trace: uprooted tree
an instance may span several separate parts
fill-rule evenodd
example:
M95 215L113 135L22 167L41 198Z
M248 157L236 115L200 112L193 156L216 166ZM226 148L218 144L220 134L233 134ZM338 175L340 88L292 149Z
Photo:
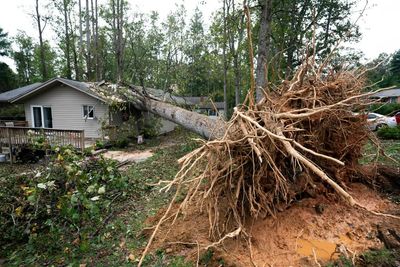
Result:
M144 252L142 259L147 252L160 225L168 218L176 217L189 206L197 205L207 209L210 225L210 237L215 240L240 234L246 235L246 224L250 218L254 219L264 216L272 215L288 206L299 195L312 191L316 194L334 191L350 205L363 208L362 203L357 203L345 189L354 178L371 179L368 175L362 176L358 161L362 156L362 147L368 140L375 137L368 131L366 116L361 112L368 103L368 95L361 93L364 87L363 70L337 70L328 68L325 62L318 66L313 58L309 58L299 67L292 80L286 80L268 93L264 92L264 98L254 105L254 88L251 88L244 103L236 108L229 122L214 120L202 115L191 112L141 94L139 88L131 87L139 96L137 106L175 122L205 137L210 141L202 141L203 145L180 159L181 169L172 181L166 181L165 191L176 187L176 193L165 213L157 225ZM177 209L172 209L175 197L184 191L185 197Z

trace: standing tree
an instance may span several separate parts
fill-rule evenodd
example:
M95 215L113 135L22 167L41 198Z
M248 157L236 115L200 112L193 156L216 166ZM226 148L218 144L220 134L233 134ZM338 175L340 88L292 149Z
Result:
M34 49L35 47L32 38L28 36L23 32L19 32L14 39L14 43L17 48L16 50L12 52L12 57L16 63L16 67L18 75L18 83L21 85L26 85L34 82L40 79L38 71L34 67Z
M390 62L390 70L393 83L393 84L398 85L400 85L400 50L397 50L393 56Z
M65 47L66 66L66 75L68 79L71 79L72 71L71 72L70 53L70 43L71 45L70 37L70 33L68 15L68 7L70 3L70 0L63 0L63 9L64 17L65 37L65 43L66 49Z
M6 63L2 62L0 62L0 92L3 92L11 89L15 87L16 85L16 76ZM8 33L5 33L1 27L0 29L0 56L7 56L9 55L10 45L11 45L8 39Z
M87 75L86 79L90 81L91 79L92 66L91 65L91 40L90 21L90 13L89 0L86 0L86 10L85 14L86 28L86 77Z
M223 48L222 46L223 54L223 85L224 105L224 113L226 120L228 117L228 106L227 85L227 76L228 66L226 54L227 38L227 21L226 23L227 18L227 14L229 14L229 7L227 4L227 0L223 0Z
M261 7L260 23L258 37L258 51L257 55L256 76L256 101L260 100L263 96L263 91L267 86L268 82L267 71L267 65L269 56L271 49L271 40L272 4L272 0L260 0L259 3Z
M2 28L0 28L0 56L7 56L9 54L10 44L10 43L8 39L8 33L4 32Z
M43 80L47 80L49 76L48 75L46 63L45 58L45 47L43 39L43 33L47 24L49 18L47 17L43 17L40 15L39 8L39 0L36 0L36 7L35 5L36 14L33 16L37 23L38 32L39 36L40 54L40 68L42 79Z
M59 16L55 16L54 23L53 27L58 36L58 44L59 48L63 51L64 56L61 60L63 64L62 71L62 75L69 79L73 78L72 77L71 54L71 47L73 47L73 36L71 24L71 18L70 14L72 11L72 4L71 0L56 0L53 2L56 9L59 12ZM64 25L61 29L60 25ZM76 72L75 75L76 78Z

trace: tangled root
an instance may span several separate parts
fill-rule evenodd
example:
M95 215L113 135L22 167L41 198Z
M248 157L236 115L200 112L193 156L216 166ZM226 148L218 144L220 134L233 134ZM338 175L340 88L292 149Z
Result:
M273 216L279 211L284 209L298 196L305 193L319 194L333 190L351 205L359 205L345 189L362 155L362 147L371 136L367 126L366 116L362 112L357 115L352 111L363 109L368 103L368 94L361 93L364 86L361 74L356 71L336 71L322 72L304 63L291 81L284 81L273 91L268 93L258 104L252 105L252 89L244 105L235 108L232 118L227 124L225 135L221 139L203 142L202 146L180 159L182 167L173 180L162 189L168 190L175 186L185 191L185 197L175 214L175 220L180 212L184 212L188 206L198 205L199 209L207 211L209 220L209 234L212 239L223 239L239 232L245 233L246 223L251 219L267 216ZM169 207L150 238L145 254L158 228L171 210L173 199Z

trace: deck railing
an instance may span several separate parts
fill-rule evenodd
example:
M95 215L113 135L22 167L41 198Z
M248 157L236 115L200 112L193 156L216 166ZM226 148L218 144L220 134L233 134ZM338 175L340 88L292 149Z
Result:
M11 123L12 127L26 127L28 126L28 122L27 121L17 120L4 120L0 119L0 126L10 126Z
M85 144L84 130L50 129L52 128L39 128L17 127L8 127L0 126L0 143L2 147L8 147L12 148L21 146L26 145L34 145L40 138L44 138L46 143L52 147L70 145L78 149L84 150Z

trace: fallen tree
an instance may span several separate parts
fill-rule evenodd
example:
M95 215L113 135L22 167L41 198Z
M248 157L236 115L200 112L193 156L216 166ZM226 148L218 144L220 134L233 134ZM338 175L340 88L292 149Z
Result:
M329 69L324 61L319 67L311 56L301 65L291 80L285 80L267 93L262 100L255 104L255 88L251 88L243 105L236 107L232 117L228 122L213 119L177 106L178 99L168 94L159 95L152 89L127 85L129 93L123 95L138 109L148 111L179 124L188 129L199 134L209 141L199 140L203 145L180 159L181 168L172 181L162 181L164 190L176 189L175 195L167 209L157 224L139 263L143 261L159 228L167 219L174 218L172 223L190 207L197 206L208 213L210 238L217 241L208 246L220 245L225 239L239 235L248 236L246 229L250 221L267 216L275 216L278 211L284 210L295 200L305 195L316 195L334 192L350 205L365 209L362 204L358 202L345 190L354 178L370 183L374 175L360 168L358 161L362 156L362 148L368 140L377 141L368 128L364 109L369 103L368 94L363 93L364 85L363 70L343 70ZM172 209L175 200L182 192L185 196L178 209ZM373 210L369 212L376 215L383 215Z
M203 142L202 146L180 159L181 169L172 181L165 181L164 191L176 187L176 193L165 213L156 226L142 257L141 263L159 227L168 218L174 217L173 224L181 212L194 205L208 212L211 239L219 240L212 245L217 245L227 238L241 234L246 236L246 225L251 220L266 216L275 216L276 212L283 210L294 200L303 194L323 194L333 191L351 205L363 208L345 189L353 176L359 176L358 160L362 157L362 148L369 139L374 139L366 124L366 116L361 112L368 103L368 94L361 93L364 86L362 70L340 70L328 69L324 63L320 66L315 66L313 58L308 58L297 71L292 80L284 81L259 102L254 104L254 88L251 88L244 104L236 108L230 122L214 122L194 114L145 97L141 101L142 108L178 123L212 140ZM175 199L183 190L185 197L177 209L170 215ZM354 114L353 110L359 110L359 115ZM366 181L372 176L365 176Z
M95 84L92 89L94 91L102 97L111 106L118 106L122 104L120 108L125 109L124 105L128 103L133 105L137 110L150 112L172 122L176 123L189 130L198 134L207 140L211 140L222 137L226 129L226 122L220 119L213 119L205 115L185 109L190 106L190 103L186 103L185 98L174 96L169 93L159 89L141 87L124 83L118 85L102 82L99 84Z

